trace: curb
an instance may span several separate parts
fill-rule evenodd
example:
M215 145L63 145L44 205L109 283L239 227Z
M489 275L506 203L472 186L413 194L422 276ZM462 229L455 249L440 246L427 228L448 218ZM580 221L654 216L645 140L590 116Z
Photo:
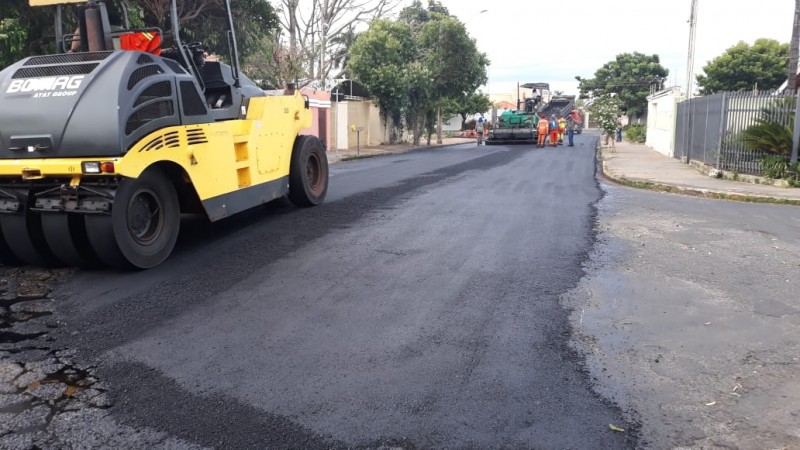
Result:
M350 161L391 155L408 153L425 149L431 149L455 146L469 144L469 142L463 142L459 143L439 144L433 144L429 146L425 145L421 145L416 147L412 147L399 151L384 151L381 153L363 154L359 156L352 155L352 157L346 158L351 155L345 155L334 161L329 161L329 164L337 164ZM381 149L378 147L370 147L379 150Z
M620 185L638 189L678 194L689 196L714 199L727 200L751 203L762 203L800 206L800 200L768 196L762 196L755 194L740 194L717 190L673 185L665 183L646 180L634 180L612 174L607 167L606 161L602 161L602 171L605 178Z

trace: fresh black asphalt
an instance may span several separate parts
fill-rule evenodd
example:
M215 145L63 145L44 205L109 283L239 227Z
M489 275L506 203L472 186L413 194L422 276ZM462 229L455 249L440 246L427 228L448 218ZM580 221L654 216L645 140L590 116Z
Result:
M537 149L521 146L479 147L469 144L347 162L332 166L329 196L324 205L309 209L269 205L214 224L186 217L176 253L162 266L141 273L79 272L56 293L61 302L54 346L77 350L77 360L93 369L112 397L112 418L127 426L158 430L184 442L219 448L374 448L384 446L414 448L623 448L636 446L636 426L625 422L633 413L623 412L595 394L581 359L569 346L570 328L558 296L576 286L594 241L595 205L603 194L596 179L595 136L581 135L575 148ZM609 423L629 429L624 434L610 430Z

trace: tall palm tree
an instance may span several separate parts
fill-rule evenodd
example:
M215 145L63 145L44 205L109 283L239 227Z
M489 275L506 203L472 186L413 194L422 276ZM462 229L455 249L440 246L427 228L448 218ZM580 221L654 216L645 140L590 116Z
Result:
M331 56L331 60L335 68L339 69L339 74L332 78L346 78L350 76L347 73L347 68L350 58L350 49L355 42L359 34L355 32L354 28L352 25L341 33L331 38L330 43L333 49Z

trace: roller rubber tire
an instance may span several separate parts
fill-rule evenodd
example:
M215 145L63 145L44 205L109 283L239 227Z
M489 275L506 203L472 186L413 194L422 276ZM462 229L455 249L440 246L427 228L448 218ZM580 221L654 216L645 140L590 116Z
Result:
M41 216L43 232L49 247L54 254L68 265L83 268L96 268L102 265L99 259L89 243L83 216L75 214L48 213Z
M295 205L301 207L315 206L323 202L327 192L329 178L327 156L319 139L313 136L298 136L295 141L292 153L289 178L289 199Z
M174 248L180 230L180 207L176 191L163 172L157 168L150 168L137 179L127 178L122 180L116 192L111 214L99 216L87 215L85 220L90 242L101 261L110 266L121 269L148 269L158 265L168 258Z
M64 265L51 251L44 237L40 215L26 209L24 214L0 214L0 225L6 244L14 256L22 262L31 265L49 267Z

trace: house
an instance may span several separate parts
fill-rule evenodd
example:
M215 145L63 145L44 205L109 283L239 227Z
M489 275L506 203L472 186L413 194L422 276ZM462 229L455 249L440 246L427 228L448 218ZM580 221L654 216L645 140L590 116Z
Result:
M361 83L351 80L343 80L330 91L332 106L332 116L330 120L332 136L332 144L331 149L342 150L357 148L361 146L376 146L388 141L388 135L381 117L379 108L371 101L370 95Z

